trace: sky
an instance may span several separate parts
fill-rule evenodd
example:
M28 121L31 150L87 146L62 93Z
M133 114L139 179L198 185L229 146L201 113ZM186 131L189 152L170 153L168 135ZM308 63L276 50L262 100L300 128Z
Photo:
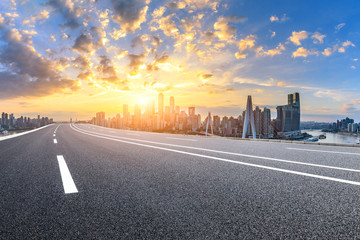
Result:
M131 0L0 0L0 111L27 116L46 115L56 120L89 119L97 112L104 111L107 117L122 112L122 105L127 103L131 112L135 104L144 104L154 99L161 91L165 96L165 102L168 106L170 96L175 96L175 104L183 107L196 106L197 112L205 116L209 110L214 115L239 116L245 108L247 95L252 95L253 105L272 109L272 116L276 118L276 106L287 104L287 93L300 92L301 121L323 121L330 122L348 116L360 122L360 52L360 4L359 0L333 1L303 1L215 0L181 0L175 1Z

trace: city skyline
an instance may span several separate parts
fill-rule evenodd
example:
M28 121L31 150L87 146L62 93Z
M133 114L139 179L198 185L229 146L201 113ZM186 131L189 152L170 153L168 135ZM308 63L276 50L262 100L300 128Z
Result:
M1 85L0 96L2 111L34 116L38 111L57 120L86 119L101 109L111 114L116 114L125 102L132 106L160 93L175 96L180 106L195 106L204 117L209 112L216 112L221 116L236 116L246 108L246 95L253 95L253 105L270 108L273 113L277 105L288 92L299 92L302 96L302 122L311 120L329 122L349 116L356 121L360 121L359 67L358 55L360 21L358 14L360 7L357 1L338 2L318 1L279 1L275 3L255 1L185 0L174 1L124 0L86 1L44 0L29 1L5 0L0 2L0 81Z

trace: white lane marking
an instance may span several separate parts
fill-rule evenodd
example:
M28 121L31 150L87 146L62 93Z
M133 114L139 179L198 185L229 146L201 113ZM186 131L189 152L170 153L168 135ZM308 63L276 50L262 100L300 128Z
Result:
M125 133L128 135L136 136L140 136L140 134L132 133Z
M313 149L309 149L295 148L294 148L286 148L292 150L307 151L317 152L330 153L340 154L351 155L356 155L360 156L360 153L343 152L333 151L317 150Z
M72 177L64 158L62 155L57 155L58 162L59 164L60 172L64 189L65 194L75 193L79 192L78 191Z
M57 136L55 135L57 134L53 134L53 137Z
M195 156L205 158L211 159L219 161L232 163L242 165L254 167L264 169L287 173L315 178L332 181L337 182L345 183L355 185L359 185L360 187L360 182L353 181L344 179L329 177L320 175L312 174L296 171L283 169L255 164L238 161L206 155L182 151L168 148L160 147L149 145L133 142L106 137L93 134L90 134L73 128L73 130L80 132L80 133L96 137L114 141L126 143L139 146L157 149L172 152Z
M294 161L275 158L267 157L252 155L238 153L222 151L209 149L193 147L181 145L163 143L151 141L137 139L124 137L109 135L97 133L89 132L85 130L83 130L74 126L76 128L82 131L94 134L98 134L103 136L112 137L120 139L130 140L135 141L148 143L162 145L166 146L182 148L210 152L232 155L250 158L260 159L270 161L282 162L287 163L301 165L317 167L324 168L339 170L354 172L360 172L360 170L356 169L344 168L332 166L317 164L301 162Z
M59 124L54 131L55 134L58 128L59 128L61 124Z
M58 143L57 140L57 139L53 139L55 145L56 144Z
M48 125L38 128L24 132L20 133L14 134L7 136L0 137L0 141L2 141L13 138L21 136L37 131L50 126L54 124L49 124L51 125Z
M168 139L182 140L187 141L197 141L199 140L191 139L180 138L170 137L165 137Z

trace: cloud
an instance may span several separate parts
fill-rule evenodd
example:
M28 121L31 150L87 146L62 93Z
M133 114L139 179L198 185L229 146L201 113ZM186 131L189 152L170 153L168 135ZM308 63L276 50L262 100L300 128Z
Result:
M342 106L340 110L340 113L346 115L356 115L360 113L360 110L357 108L355 107L357 106L351 103L345 103L343 104L342 105Z
M100 61L98 66L96 68L97 71L103 75L102 80L105 81L114 83L119 81L116 70L112 63L112 60L107 57L108 56L103 55L101 56L99 56Z
M22 23L24 25L28 25L33 27L36 23L37 21L41 21L39 22L42 23L47 19L50 17L48 16L50 16L48 11L44 10L42 11L38 14L29 18L30 19L24 19Z
M335 32L337 32L341 30L346 24L345 23L341 23L335 26Z
M272 32L271 37L272 38L276 36L276 32Z
M92 36L88 33L81 33L76 39L74 44L72 48L73 50L78 52L79 53L91 53L93 50L93 40Z
M292 53L292 57L294 58L299 57L307 57L309 55L318 55L318 52L314 50L308 50L302 47L299 47L296 51Z
M298 46L301 45L300 41L306 39L308 36L308 32L305 31L295 32L296 31L292 32L292 37L291 35L288 39L296 45Z
M257 51L258 54L264 56L264 55L269 56L279 55L285 50L285 46L283 44L279 43L279 44L275 49L271 49L267 51L265 51L264 52L263 47L259 47Z
M323 40L326 36L327 35L323 35L318 32L316 32L310 37L314 39L313 42L314 44L318 43L322 44L324 42Z
M237 23L240 22L244 22L248 19L246 17L242 16L237 16L233 15L235 16L223 17L219 17L217 22L215 22L214 27L215 31L215 35L222 41L229 41L234 35L236 31L236 28L232 26L229 25L229 22L233 22Z
M76 81L71 80L61 77L60 73L56 69L57 63L42 57L37 53L33 47L23 42L22 36L17 29L3 29L2 41L8 43L2 47L0 51L0 63L3 67L0 71L0 98L7 99L21 97L40 97L50 95L56 93L62 93L70 91L75 91L78 89L78 85Z
M241 39L238 43L239 52L235 53L235 56L237 59L242 58L246 58L247 54L243 51L250 49L250 50L255 48L256 36L254 35L248 35L245 39Z
M279 22L279 18L276 16L271 16L270 19L271 22Z
M331 48L328 48L324 49L325 50L321 53L325 56L330 56L332 53L332 49Z
M114 13L113 20L119 24L123 33L132 33L136 30L139 29L141 24L146 21L146 14L148 10L147 0L111 0L114 8Z
M346 52L346 48L351 47L355 47L355 46L352 42L347 40L348 41L343 42L341 45L341 47L338 47L336 44L336 47L339 53L344 53Z
M170 2L165 5L167 6L171 9L169 10L175 11L179 9L184 9L186 7L186 3L181 1L177 2L173 1L174 2Z
M80 7L76 6L75 5L73 1L65 0L50 0L45 4L52 6L55 10L61 14L66 21L64 25L60 25L64 27L69 27L73 29L80 27L80 25L78 21L78 19L83 13Z
M131 70L130 75L134 75L133 76L138 74L139 67L144 64L143 59L144 61L144 56L142 53L141 55L129 54L128 57L130 60L129 66L132 71Z

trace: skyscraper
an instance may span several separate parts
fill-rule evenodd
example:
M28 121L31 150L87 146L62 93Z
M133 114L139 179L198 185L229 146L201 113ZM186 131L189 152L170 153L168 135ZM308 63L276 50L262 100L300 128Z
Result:
M245 114L244 119L243 130L243 134L242 138L246 138L247 130L249 124L251 125L252 135L255 140L256 138L256 133L254 119L253 113L252 100L251 95L249 95L247 99L247 105Z
M277 108L277 121L279 125L278 127L281 132L299 131L300 129L300 98L299 93L295 93L291 94L288 94L288 103L287 105L279 106Z
M100 112L96 113L96 125L103 126L105 126L105 112Z
M164 97L163 93L159 93L158 98L158 112L162 121L163 118L164 116L163 112L164 114Z
M173 114L175 110L174 107L175 107L174 102L174 96L171 96L170 99L170 114Z

